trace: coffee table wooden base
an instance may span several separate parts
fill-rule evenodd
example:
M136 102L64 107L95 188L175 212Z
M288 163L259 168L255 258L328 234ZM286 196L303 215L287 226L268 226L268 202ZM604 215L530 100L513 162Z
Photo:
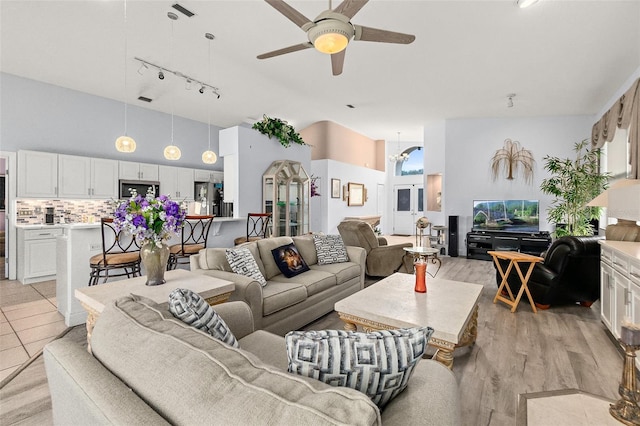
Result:
M457 345L442 339L431 337L428 344L436 349L433 359L441 363L451 370L453 366L453 353L456 348L471 345L477 340L477 331L478 305L476 305L468 323L465 328L461 340ZM348 331L357 331L358 325L365 332L396 329L395 327L351 315L338 312L339 318L345 323L344 329Z

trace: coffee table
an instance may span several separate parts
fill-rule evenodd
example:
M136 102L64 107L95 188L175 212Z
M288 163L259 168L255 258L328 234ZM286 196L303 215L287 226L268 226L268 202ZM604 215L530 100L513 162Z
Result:
M166 283L154 286L145 286L146 276L137 277L118 281L114 281L89 287L80 288L75 290L75 296L89 315L86 322L87 336L90 352L90 337L96 321L106 304L118 298L134 294L149 298L157 303L168 303L168 296L175 288L184 288L189 289L201 295L210 305L225 302L235 289L235 284L232 282L180 269L165 272Z
M483 286L476 284L433 278L427 279L427 293L414 292L415 278L412 274L396 273L336 303L334 308L340 318L345 324L345 330L356 331L358 324L364 331L429 326L433 328L434 332L428 343L436 349L435 359L451 369L453 365L453 349L474 343L477 335L478 302Z

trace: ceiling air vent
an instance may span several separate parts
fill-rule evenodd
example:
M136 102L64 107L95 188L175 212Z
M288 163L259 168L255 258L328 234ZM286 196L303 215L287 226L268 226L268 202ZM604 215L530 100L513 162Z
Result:
M195 14L181 5L177 3L172 5L173 8L182 13L189 18L195 15Z
M152 101L152 99L142 96L140 96L139 95L138 100L145 102L149 102L148 103Z

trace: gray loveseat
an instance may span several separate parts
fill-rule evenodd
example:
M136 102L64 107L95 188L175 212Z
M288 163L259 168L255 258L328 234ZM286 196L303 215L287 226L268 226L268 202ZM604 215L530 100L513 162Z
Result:
M244 301L251 307L256 329L263 329L282 335L289 331L298 329L332 311L336 302L364 288L365 266L366 256L365 249L346 246L349 262L322 265L318 265L316 249L311 235L294 237L277 237L264 239L240 245L250 250L267 282L265 288L251 278L233 272L226 258L225 248L209 248L201 250L198 255L192 255L190 259L191 271L234 282L235 290L229 298L233 301ZM311 270L289 279L281 274L271 253L272 249L295 242L296 247Z
M239 350L227 345L173 318L168 309L143 298L129 296L108 304L97 321L91 339L92 355L83 347L69 339L59 339L48 344L44 350L45 367L51 393L54 424L87 424L158 425L162 424L259 425L323 425L327 424L372 425L379 424L402 425L413 424L446 426L460 424L460 409L457 384L452 372L436 361L424 359L419 361L406 389L392 400L381 413L368 397L353 389L332 387L321 382L287 373L287 359L284 338L261 330L254 332L250 308L242 302L229 302L215 307L239 341Z

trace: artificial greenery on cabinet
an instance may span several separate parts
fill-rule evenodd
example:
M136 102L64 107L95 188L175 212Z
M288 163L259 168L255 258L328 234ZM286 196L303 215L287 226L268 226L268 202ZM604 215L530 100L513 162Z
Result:
M294 127L290 125L285 121L278 118L272 118L264 115L262 120L253 124L252 128L269 137L269 138L276 137L282 146L286 148L290 146L293 143L301 145L307 145L299 134L295 131Z
M600 174L599 169L600 149L589 149L589 139L574 143L575 159L553 157L547 155L544 159L545 163L544 168L552 175L541 182L541 192L555 196L548 210L548 220L557 225L553 235L557 238L565 235L584 236L593 235L594 230L590 222L595 219L599 219L601 208L586 206L586 204L606 189L609 177L608 173Z

